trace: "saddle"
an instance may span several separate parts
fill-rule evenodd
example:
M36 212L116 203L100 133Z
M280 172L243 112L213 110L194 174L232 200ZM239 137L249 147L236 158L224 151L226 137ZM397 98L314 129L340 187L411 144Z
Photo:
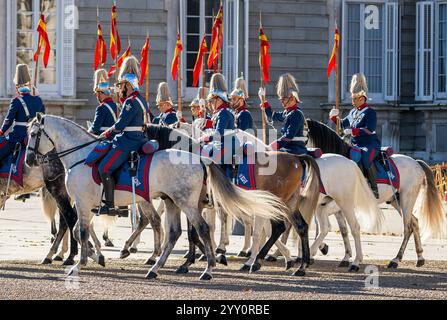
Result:
M115 190L122 191L132 192L132 180L135 179L135 193L150 203L149 180L149 175L151 163L154 154L158 151L159 147L158 142L154 141L149 141L144 144L134 158L131 153L128 161L126 162L117 170L113 174L115 182ZM92 177L97 186L102 184L98 169L101 161L112 147L112 142L108 141L103 141L96 146L87 158L85 162L86 165L92 168Z
M11 173L11 180L18 184L19 186L23 187L23 174L24 162L26 154L26 149L21 143L17 143L15 148L13 152L7 157L0 162L0 178L8 179Z

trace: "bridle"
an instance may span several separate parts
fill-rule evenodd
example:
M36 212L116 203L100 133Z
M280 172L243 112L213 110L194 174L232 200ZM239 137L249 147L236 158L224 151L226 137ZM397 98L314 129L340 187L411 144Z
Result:
M53 161L59 160L71 154L87 147L102 140L100 139L96 139L92 141L75 147L58 153L51 153L51 150L47 155L42 154L39 150L42 134L50 141L53 146L52 151L56 149L55 143L47 133L44 127L44 119L42 119L42 122L37 122L33 125L38 128L35 138L36 140L34 146L31 146L28 142L28 150L32 152L36 155L36 160L39 165L49 164L52 160ZM33 135L30 136L33 137Z

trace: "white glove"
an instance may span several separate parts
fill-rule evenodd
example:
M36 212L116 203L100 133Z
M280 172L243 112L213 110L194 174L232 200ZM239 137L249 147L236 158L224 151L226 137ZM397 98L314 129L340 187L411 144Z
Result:
M33 86L33 95L36 96L40 96L40 93L37 87L35 86Z
M329 118L338 117L340 115L340 111L337 109L332 109L329 115Z
M353 133L352 129L345 129L344 131L344 135L347 136L352 136L352 132Z
M261 101L264 101L266 96L266 89L261 87L259 90L258 95Z
M183 113L179 111L176 113L176 115L179 120L183 118Z

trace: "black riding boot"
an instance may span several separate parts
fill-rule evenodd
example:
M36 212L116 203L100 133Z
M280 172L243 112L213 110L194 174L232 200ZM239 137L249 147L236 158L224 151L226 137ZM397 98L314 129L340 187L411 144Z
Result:
M368 180L372 190L377 200L378 199L380 198L378 190L377 182L376 177L376 170L374 167L374 165L372 165L370 169L365 170L367 175Z
M103 206L99 208L98 212L96 213L98 216L103 215L115 216L119 215L119 211L115 208L114 202L115 182L112 176L108 175L104 175L102 178L103 186L104 186L105 200Z

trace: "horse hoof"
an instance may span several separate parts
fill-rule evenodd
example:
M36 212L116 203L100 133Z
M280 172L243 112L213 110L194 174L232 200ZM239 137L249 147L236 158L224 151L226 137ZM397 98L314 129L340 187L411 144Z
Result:
M388 269L397 269L398 267L398 263L394 261L391 261L388 265Z
M423 258L422 260L418 260L417 265L415 265L419 268L424 266L425 265L425 261Z
M41 263L41 265L48 265L52 264L52 260L48 258L45 258Z
M53 261L58 262L62 262L63 261L63 257L57 256L53 259Z
M201 275L200 280L203 281L211 281L213 279L212 275L208 273L205 273Z
M261 264L259 263L255 263L251 266L250 271L250 273L254 273L258 272L261 268Z
M185 274L189 273L189 270L187 266L183 266L183 265L179 267L175 272L177 274Z
M228 264L226 256L223 254L219 255L216 259L216 262L225 266L228 266Z
M145 265L151 266L155 265L156 261L150 258L151 259L148 259L145 263Z
M247 257L246 255L247 258L251 257L252 253L252 252L250 249L247 253Z
M69 258L61 265L66 266L73 266L75 264L74 259L70 258Z
M300 277L304 277L306 274L306 272L302 270L297 270L293 275L293 276Z
M349 270L350 273L356 273L360 271L360 267L355 265L352 265Z
M240 269L239 271L242 272L248 272L250 271L250 267L251 266L247 265L244 264Z
M328 254L329 250L329 247L326 243L322 249L320 249L321 253L325 256Z
M136 254L138 251L138 249L136 248L131 248L130 251L131 254Z
M341 268L348 268L350 266L350 262L348 261L341 261L338 267Z
M105 257L101 255L100 257L99 255L98 263L99 265L105 268L106 267L105 258Z
M246 252L244 251L240 251L242 252L238 252L240 253L236 256L241 257L243 258L248 257Z
M130 251L128 250L122 250L120 253L120 259L125 259L130 256Z
M267 256L265 259L265 261L270 262L277 262L278 260L276 257L272 256Z
M222 249L217 249L216 252L216 254L224 254L222 255L226 254L226 250Z
M105 247L112 247L113 249L114 245L114 244L109 240L108 239L105 243Z
M146 275L146 279L152 280L157 278L158 276L158 274L154 272L151 271Z
M315 264L315 259L311 258L309 261L308 266L311 266Z
M290 270L295 264L294 261L288 261L286 264L286 271Z
M206 255L203 255L199 257L198 261L202 262L206 262L207 260L207 259Z

